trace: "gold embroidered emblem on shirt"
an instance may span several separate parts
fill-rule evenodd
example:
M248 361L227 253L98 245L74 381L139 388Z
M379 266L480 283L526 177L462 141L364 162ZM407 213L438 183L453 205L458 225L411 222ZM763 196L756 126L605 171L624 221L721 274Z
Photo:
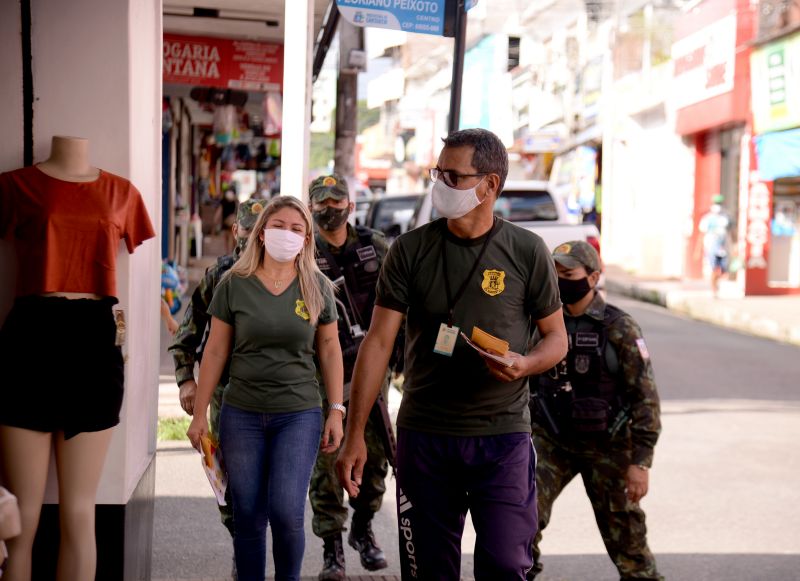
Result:
M489 269L483 271L483 280L481 286L484 292L490 296L496 296L502 293L505 289L504 279L505 277L505 272L503 271Z
M310 315L304 301L301 299L297 299L296 302L295 314L306 321L310 320Z

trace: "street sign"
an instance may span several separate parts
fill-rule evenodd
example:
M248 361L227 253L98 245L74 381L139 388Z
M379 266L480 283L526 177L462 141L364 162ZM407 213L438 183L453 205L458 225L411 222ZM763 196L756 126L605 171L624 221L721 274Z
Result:
M375 27L441 36L445 35L446 5L451 3L446 0L336 0L337 6L342 16L353 25L363 27ZM477 0L467 0L473 2Z

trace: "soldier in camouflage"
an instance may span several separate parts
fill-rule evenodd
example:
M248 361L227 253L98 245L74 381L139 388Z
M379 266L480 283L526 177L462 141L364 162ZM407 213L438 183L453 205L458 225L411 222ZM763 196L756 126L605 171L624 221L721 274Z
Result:
M210 316L207 311L215 289L222 277L234 264L243 250L250 232L263 208L263 203L258 200L249 200L240 204L237 214L237 220L232 226L232 232L237 244L232 254L220 257L215 264L207 269L203 278L194 292L185 312L183 320L176 333L172 344L169 349L173 356L181 406L187 414L192 415L197 385L194 374L195 364L200 362L207 332L210 322ZM210 409L210 430L214 437L218 437L219 417L223 393L228 377L227 369L223 374L211 400ZM231 503L228 501L226 506L219 507L223 523L233 537L233 516Z
M538 456L536 475L538 494L539 530L532 545L534 565L527 577L532 580L542 569L539 543L550 518L553 502L572 479L580 473L608 553L618 570L622 580L663 580L646 540L645 515L638 503L647 494L654 449L661 430L659 400L649 354L640 329L631 316L606 302L596 289L602 265L595 249L582 240L561 244L554 253L569 340L569 350L565 359L548 372L530 379L533 442Z
M350 381L359 345L370 324L378 275L388 247L381 233L361 226L352 227L346 221L353 208L346 182L336 174L317 178L309 187L309 204L316 227L317 262L320 269L338 286L337 307L339 314L339 332L344 364L345 386L344 401L348 402ZM365 427L368 457L364 471L361 492L357 498L350 498L350 505L354 510L348 543L359 552L362 566L368 570L378 570L387 567L385 555L376 542L371 527L372 518L381 507L388 467L385 443L386 425L379 414L373 414ZM318 577L319 581L337 581L346 579L342 535L349 511L344 502L343 490L335 475L335 454L319 454L310 480L309 497L313 512L312 527L315 534L323 540L323 568ZM382 390L385 399L388 386L388 374Z

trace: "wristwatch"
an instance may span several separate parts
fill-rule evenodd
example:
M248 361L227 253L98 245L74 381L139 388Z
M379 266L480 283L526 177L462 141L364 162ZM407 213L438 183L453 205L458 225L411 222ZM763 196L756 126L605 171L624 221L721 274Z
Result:
M332 403L328 406L330 410L336 410L340 411L342 415L342 419L344 419L347 413L347 409L346 408L343 404L339 403Z

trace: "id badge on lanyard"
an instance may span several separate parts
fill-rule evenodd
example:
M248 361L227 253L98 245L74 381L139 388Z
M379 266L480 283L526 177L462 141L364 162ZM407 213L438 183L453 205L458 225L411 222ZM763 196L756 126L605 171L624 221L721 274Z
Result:
M447 356L452 356L454 351L460 328L453 324L455 305L461 297L477 269L478 265L484 254L495 231L496 221L496 217L470 272L456 293L455 297L452 296L448 273L446 246L447 242L444 238L442 245L442 256L443 268L448 306L448 319L447 323L441 323L434 348L435 353Z

